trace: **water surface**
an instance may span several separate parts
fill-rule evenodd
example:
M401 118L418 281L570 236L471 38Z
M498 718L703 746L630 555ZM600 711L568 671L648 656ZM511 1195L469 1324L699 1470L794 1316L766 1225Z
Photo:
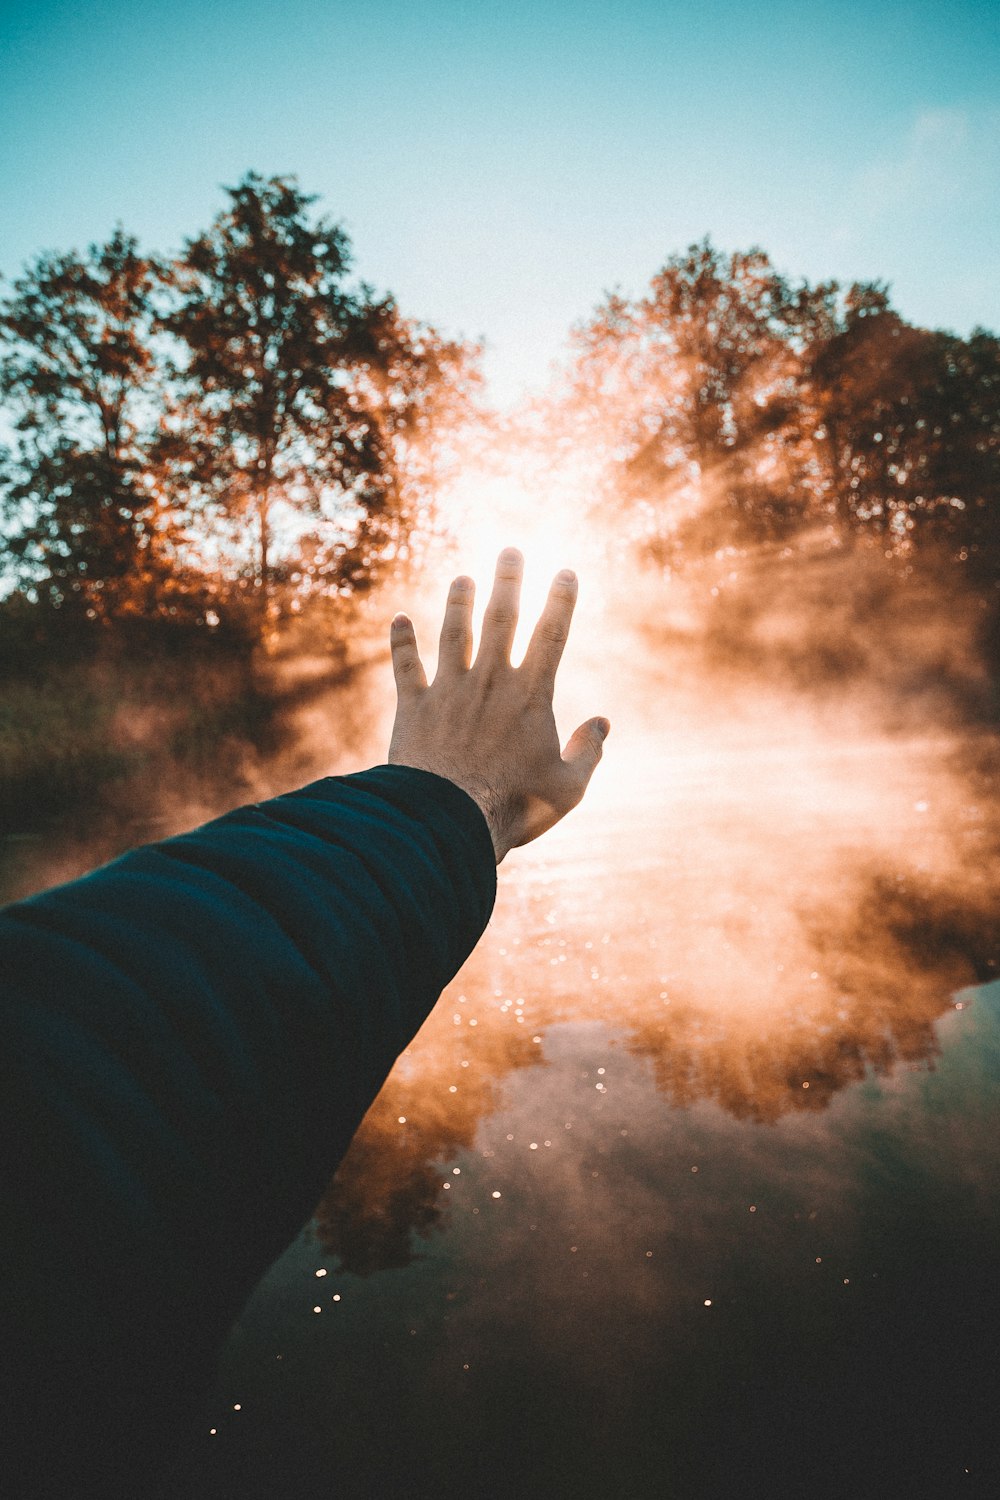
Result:
M206 1466L232 1495L701 1497L734 1495L872 1497L994 1494L1000 1239L1000 1000L992 811L966 751L934 737L901 741L769 723L766 717L723 736L625 739L620 766L563 826L504 864L496 913L483 941L393 1072L309 1228L263 1282L230 1340L206 1428Z

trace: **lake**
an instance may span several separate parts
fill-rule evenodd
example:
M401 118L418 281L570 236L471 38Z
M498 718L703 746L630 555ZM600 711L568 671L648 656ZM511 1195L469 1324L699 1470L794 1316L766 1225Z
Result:
M496 913L479 947L394 1069L309 1227L263 1281L230 1338L206 1424L204 1464L226 1494L288 1496L843 1497L996 1495L1000 1275L1000 955L995 897L998 862L989 740L869 730L857 718L788 704L693 714L651 682L647 707L619 720L589 799L559 828L503 864Z

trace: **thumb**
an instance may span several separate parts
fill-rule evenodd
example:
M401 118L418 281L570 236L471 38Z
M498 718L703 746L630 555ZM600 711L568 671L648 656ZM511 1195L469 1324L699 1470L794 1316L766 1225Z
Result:
M573 772L579 784L581 797L602 755L603 744L610 730L610 723L605 717L595 717L578 727L570 737L562 756L564 762Z

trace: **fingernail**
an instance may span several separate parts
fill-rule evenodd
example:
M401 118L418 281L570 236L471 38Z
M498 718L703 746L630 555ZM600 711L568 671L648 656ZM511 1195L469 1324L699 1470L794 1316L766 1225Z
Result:
M508 547L503 549L500 555L501 562L512 565L519 564L523 561L521 553L517 548L512 547Z
M408 616L403 613L397 613L393 618L391 622L391 629L396 630L409 627L411 623Z
M578 581L575 572L567 568L563 568L557 575L557 581L563 584L570 585L574 584Z
M610 731L610 723L608 719L601 717L593 721L594 727L600 735L602 740L606 739Z

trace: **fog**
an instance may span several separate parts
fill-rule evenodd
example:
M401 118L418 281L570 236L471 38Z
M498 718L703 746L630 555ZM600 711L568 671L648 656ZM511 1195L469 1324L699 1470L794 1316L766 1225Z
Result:
M13 896L71 877L133 844L179 831L230 807L385 760L394 707L387 624L398 608L411 612L429 672L448 578L471 572L481 613L496 551L513 542L527 555L517 658L556 569L575 566L581 593L554 705L563 740L584 717L606 713L613 728L586 800L547 836L504 860L491 924L377 1097L307 1230L264 1280L232 1335L206 1424L223 1494L326 1494L333 1471L344 1495L411 1495L412 1474L434 1475L434 1493L590 1494L608 1455L619 1494L728 1495L745 1456L784 1449L786 1473L818 1495L912 1493L981 1459L992 1416L981 1390L994 1295L997 1076L997 923L996 699L981 597L946 558L843 538L820 526L787 543L715 547L686 499L690 556L667 567L643 545L642 522L608 505L593 453L549 454L508 430L480 449L443 501L441 535L426 557L319 633L301 627L253 663L266 733L225 732L172 762L169 747L189 732L191 706L223 712L232 684L178 664L151 694L118 667L102 669L113 744L148 751L145 768L96 811L6 844L4 879ZM925 1353L949 1340L939 1380Z
M443 1189L440 1163L474 1142L507 1076L543 1068L565 1025L599 1024L615 1052L645 1061L657 1091L676 1107L709 1100L736 1118L759 1122L824 1111L839 1092L871 1076L935 1064L939 1026L964 988L994 976L1000 956L994 894L1000 835L991 788L996 759L977 599L956 587L954 575L812 534L793 548L726 549L673 573L643 565L566 476L543 492L531 487L522 452L455 497L454 546L423 589L414 612L428 667L433 661L436 610L450 570L484 575L500 544L518 542L527 555L526 617L533 619L552 571L570 562L581 574L580 601L556 696L562 737L586 716L606 712L613 723L604 758L583 804L538 844L512 853L501 868L498 905L487 935L390 1079L320 1208L320 1236L352 1271L403 1263L449 1211L455 1189Z

